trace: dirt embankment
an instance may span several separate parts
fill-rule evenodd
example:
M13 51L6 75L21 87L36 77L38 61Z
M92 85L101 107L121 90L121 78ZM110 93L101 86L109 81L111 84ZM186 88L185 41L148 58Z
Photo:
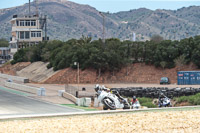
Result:
M128 67L124 68L117 72L106 72L101 74L101 77L98 78L98 73L97 71L93 69L81 70L80 73L80 83L159 83L161 77L169 77L171 81L171 83L177 83L177 71L188 71L197 70L195 65L191 64L185 66L180 69L176 68L168 69L157 68L152 65L146 65L143 63L135 63L137 64L133 64ZM77 70L75 69L67 68L62 70L45 81L44 83L58 83L63 84L70 83L77 83Z
M54 72L53 69L54 68L48 69L47 68L48 63L43 63L45 62L37 61L39 62L35 62L26 67L21 70L16 72L17 75L23 77L29 78L29 80L31 80L33 82L40 82L44 81L50 77L58 72L60 71L58 71Z
M190 65L186 65L180 69L176 68L168 69L157 68L152 65L146 65L143 63L136 63L124 68L123 68L119 71L111 72L107 72L101 73L101 74L100 78L97 71L93 69L80 70L79 76L80 82L81 83L147 83L145 84L159 83L161 77L169 77L171 81L171 83L177 83L177 71L187 71L198 70L195 65L191 64ZM16 75L23 76L30 78L32 81L45 83L50 84L70 84L77 83L77 69L68 68L55 72L52 71L54 70L46 69L46 65L45 63L41 64L41 62L34 63L26 62L21 62L23 63L18 63L12 66L13 65L7 65L1 68L0 67L0 72L12 75Z
M21 70L25 68L31 64L31 62L20 62L22 63L18 63L13 65L10 64L0 67L0 72L6 74L12 75L16 75L16 72Z

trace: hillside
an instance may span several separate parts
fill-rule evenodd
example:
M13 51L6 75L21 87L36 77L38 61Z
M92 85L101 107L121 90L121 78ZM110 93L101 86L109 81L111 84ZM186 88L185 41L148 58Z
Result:
M157 68L152 65L146 65L143 63L137 63L130 65L126 68L124 68L117 72L113 73L108 72L102 73L101 77L98 77L98 74L96 70L90 69L81 70L80 73L80 83L154 83L158 84L160 80L161 77L165 76L170 78L172 84L177 83L177 71L188 71L197 70L195 65L192 64L186 65L180 69L176 68L169 69L165 69ZM51 70L49 70L44 67L46 64L41 62L37 62L30 64L31 63L21 62L23 63L18 63L12 66L10 65L5 66L1 68L0 67L0 72L15 75L24 76L35 82L51 84L56 84L77 83L77 69L68 68L54 72Z
M106 38L114 37L122 39L120 40L130 39L133 31L137 34L137 40L141 40L140 41L148 39L154 34L158 34L162 36L166 39L181 39L190 36L194 36L199 33L200 23L200 6L192 6L191 7L183 8L176 10L163 10L159 9L155 11L143 8L126 11L119 12L115 13L104 13L106 17L105 21L106 25ZM38 0L37 6L38 4L39 13L44 15L45 13L48 17L48 35L51 39L55 39L66 40L73 38L79 38L83 35L92 37L95 39L102 37L102 18L98 11L94 8L87 5L83 5L72 2L65 0ZM11 27L10 20L14 14L23 15L28 14L28 4L24 4L24 5L16 7L5 9L0 9L0 30L1 28L0 38L9 38L11 34ZM31 2L31 11L33 15L35 12L35 2Z
M194 64L186 65L180 69L176 68L168 69L157 68L152 65L146 65L143 63L136 63L131 65L130 65L126 68L124 68L119 71L114 73L114 74L110 72L106 72L101 75L101 77L98 77L98 73L94 70L89 69L81 71L80 72L80 83L143 83L148 84L146 83L155 84L159 84L160 82L160 78L163 77L169 77L171 81L172 85L173 84L177 83L177 71L188 71L197 70L196 66L192 65ZM66 68L57 73L45 81L44 83L64 84L67 83L77 83L77 70L75 70L70 68Z

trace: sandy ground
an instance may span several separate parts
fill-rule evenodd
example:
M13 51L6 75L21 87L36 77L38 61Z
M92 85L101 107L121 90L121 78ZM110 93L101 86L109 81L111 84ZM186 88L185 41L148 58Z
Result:
M22 120L4 121L0 122L0 126L1 128L0 133L23 133L21 132L30 133L131 133L135 132L142 133L164 133L162 132L171 133L184 133L182 132L191 133L200 133L200 110L195 110L193 111L183 111L149 112L128 113L108 114L94 115L72 116L64 117L36 119Z

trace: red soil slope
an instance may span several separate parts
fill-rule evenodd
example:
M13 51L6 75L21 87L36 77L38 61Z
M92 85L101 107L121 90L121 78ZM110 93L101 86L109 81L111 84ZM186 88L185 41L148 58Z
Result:
M133 64L128 67L124 68L117 72L107 72L101 74L101 77L98 78L98 74L96 70L90 69L80 71L80 83L159 83L161 77L169 77L171 81L171 83L177 83L177 71L187 71L198 70L195 65L192 64L182 67L182 69L175 68L169 69L156 68L152 65L146 65L143 63L135 63L137 64ZM44 83L58 83L62 84L73 83L77 83L77 70L75 69L67 68L62 70L45 81Z
M169 77L171 81L171 83L177 83L177 71L187 71L198 70L195 65L191 64L190 65L186 65L180 69L176 68L168 69L156 68L152 65L146 65L143 63L136 63L124 68L117 72L107 72L101 73L101 77L98 77L98 73L96 70L92 69L80 70L80 83L159 83L161 77ZM61 70L57 73L42 83L53 84L64 84L77 83L77 69L67 68L62 70ZM7 65L3 67L0 68L0 72L12 75L16 75L16 71L19 71L24 68L31 64L30 62L21 62L23 63L18 63L14 65Z
M6 74L12 75L16 75L16 71L19 71L31 64L30 62L20 62L22 63L18 63L14 65L9 64L2 67L0 67L0 72Z

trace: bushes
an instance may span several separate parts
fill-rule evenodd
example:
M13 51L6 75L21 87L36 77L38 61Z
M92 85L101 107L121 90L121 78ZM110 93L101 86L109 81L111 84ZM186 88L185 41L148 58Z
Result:
M183 61L188 63L192 61L194 63L199 67L200 67L199 59L200 55L200 36L195 36L197 37L184 39L180 41L176 41L166 40L155 42L156 41L137 42L125 41L121 41L115 38L106 39L105 44L103 43L101 39L92 41L92 39L87 37L83 37L78 40L76 39L72 39L66 42L58 41L57 40L46 42L42 42L36 46L30 48L26 48L26 50L19 50L14 56L13 64L18 62L27 61L33 62L38 61L50 62L48 68L52 67L56 70L62 69L68 67L73 67L74 62L79 62L81 69L92 68L98 70L100 75L101 71L105 71L107 70L113 72L113 74L124 66L131 62L145 62L149 64L153 64L157 67L170 68L175 67L175 60L181 55L183 55Z
M139 102L140 102L141 106L145 106L149 108L155 108L158 106L154 104L153 103L153 99L144 97L140 98L138 98Z
M144 97L139 98L141 97L137 98L139 101L141 106L144 106L150 108L155 108L158 106L154 104L153 103L153 99ZM132 98L129 97L130 98L128 98L130 102Z
M151 102L146 102L142 104L141 105L141 106L145 106L149 108L154 108L159 107Z
M151 98L141 97L142 98L138 98L138 99L140 103L141 104L149 102L152 102L152 99Z
M176 98L173 99L178 103L187 102L193 105L200 105L200 93L198 93L198 94L190 96L183 96Z

